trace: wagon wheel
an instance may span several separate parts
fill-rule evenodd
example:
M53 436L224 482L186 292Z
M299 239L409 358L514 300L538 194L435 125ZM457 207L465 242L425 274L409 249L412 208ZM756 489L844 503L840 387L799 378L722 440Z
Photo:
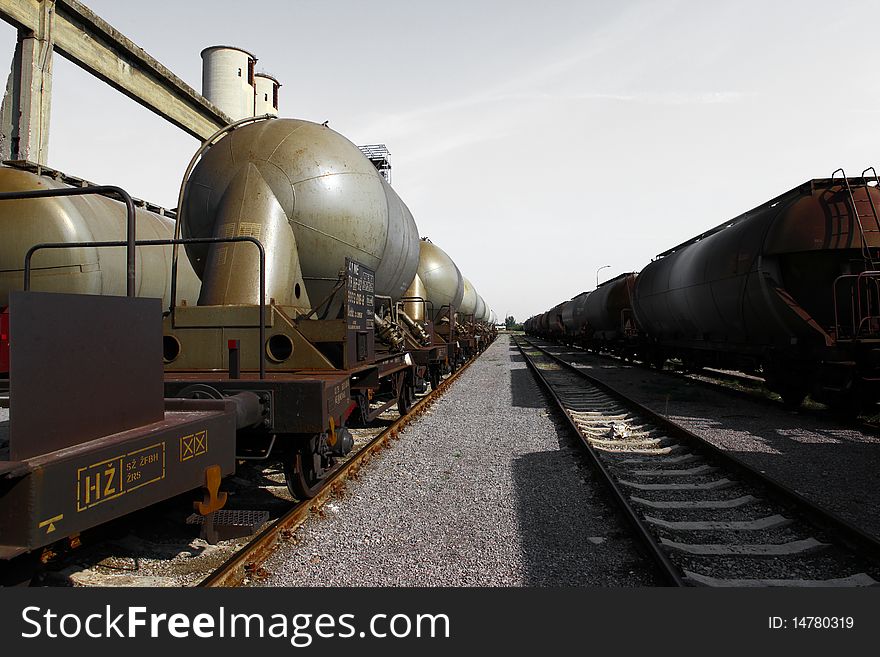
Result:
M316 453L317 437L313 437L295 447L293 454L284 459L283 466L285 479L289 492L298 499L302 500L314 497L324 482L324 471L321 465L321 456Z
M856 392L852 392L829 403L832 414L840 420L847 421L855 420L861 414L865 407L862 397Z
M432 390L436 390L440 383L440 373L438 365L431 365L429 369L429 376Z
M404 380L398 398L397 408L401 417L409 413L412 407L414 399L414 389L405 378Z
M208 384L192 384L185 387L178 392L177 397L188 399L212 399L219 400L224 399L223 393Z
M776 391L781 397L786 408L793 410L799 408L806 397L808 393L807 387L800 382L797 377L787 373L780 375L779 372L772 368L765 367L765 381L770 389Z
M797 409L800 407L807 395L807 392L801 389L792 387L788 387L779 392L786 408L793 410Z

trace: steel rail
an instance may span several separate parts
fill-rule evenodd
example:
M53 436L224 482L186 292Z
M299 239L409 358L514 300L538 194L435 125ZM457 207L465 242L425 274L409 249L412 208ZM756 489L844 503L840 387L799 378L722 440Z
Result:
M310 513L315 512L328 501L352 474L358 471L368 458L382 449L411 421L422 415L427 409L481 354L477 354L440 383L438 387L413 405L410 411L383 430L333 473L313 498L299 502L232 556L210 575L201 581L197 586L202 588L233 587L240 585L245 578L267 560L277 547L282 534L294 531L307 519Z
M613 387L569 363L529 340L525 339L528 344L543 353L565 369L576 373L591 384L647 418L669 432L695 444L738 474L763 488L768 495L781 505L794 510L803 518L817 527L833 532L836 539L859 556L872 561L880 561L880 539L870 535L841 517L819 506L799 493L765 474L742 460L653 410L635 401ZM521 352L523 347L518 342Z
M761 376L722 370L710 367L703 367L694 371L686 371L679 369L658 369L641 360L626 360L621 356L608 352L593 352L576 345L568 345L554 340L542 339L553 343L558 346L573 350L586 356L607 360L625 366L647 369L660 375L670 377L681 381L696 382L709 388L727 395L776 408L784 408L785 404L780 395L767 387L765 379ZM800 413L806 413L827 419L831 419L838 425L876 434L880 426L855 417L836 416L831 408L806 407L802 405L796 409ZM741 388L731 387L730 383L739 384ZM776 395L778 399L769 396Z

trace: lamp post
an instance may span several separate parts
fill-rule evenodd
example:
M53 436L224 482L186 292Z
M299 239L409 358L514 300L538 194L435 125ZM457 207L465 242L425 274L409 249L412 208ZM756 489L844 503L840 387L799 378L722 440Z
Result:
M603 269L611 267L611 265L606 265L599 267L596 272L596 287L598 287L599 283L599 272Z

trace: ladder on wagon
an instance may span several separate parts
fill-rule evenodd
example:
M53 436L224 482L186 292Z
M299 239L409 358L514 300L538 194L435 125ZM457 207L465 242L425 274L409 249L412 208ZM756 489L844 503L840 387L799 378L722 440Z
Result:
M832 182L840 172L859 234L864 265L864 270L858 273L841 275L835 280L833 288L833 298L835 317L835 336L837 340L854 340L880 338L880 273L871 254L871 248L866 229L859 212L852 188L864 187L873 220L874 228L869 231L880 234L880 217L871 192L869 182L874 182L876 188L880 189L880 178L874 167L868 167L862 173L860 179L849 179L842 168L835 170L831 176ZM871 178L867 177L868 171L873 174Z

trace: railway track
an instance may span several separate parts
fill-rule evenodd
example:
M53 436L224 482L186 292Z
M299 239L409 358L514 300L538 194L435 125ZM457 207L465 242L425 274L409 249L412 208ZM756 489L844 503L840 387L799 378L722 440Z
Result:
M320 514L323 505L337 495L347 480L356 476L360 469L374 455L386 447L408 423L422 415L452 383L479 355L464 364L452 374L440 382L439 386L414 404L410 412L393 422L365 444L361 449L338 467L315 497L297 503L263 530L198 584L201 588L232 587L237 586L249 578L262 576L261 566L280 544L292 537L295 530L313 514Z
M559 408L573 431L580 437L591 460L607 482L626 515L671 584L713 586L874 586L880 579L880 542L864 533L679 426L631 400L528 340L519 337L516 342L527 363Z
M769 390L762 377L728 370L712 368L704 368L691 372L673 366L658 370L640 361L625 360L619 356L605 352L591 352L578 346L571 346L553 342L553 346L577 353L636 367L640 367L687 382L696 382L733 397L769 405L776 408L784 407L784 402L778 394ZM788 409L833 420L837 424L872 433L880 433L880 406L875 413L849 417L837 414L823 404L813 401L809 398L797 409Z

